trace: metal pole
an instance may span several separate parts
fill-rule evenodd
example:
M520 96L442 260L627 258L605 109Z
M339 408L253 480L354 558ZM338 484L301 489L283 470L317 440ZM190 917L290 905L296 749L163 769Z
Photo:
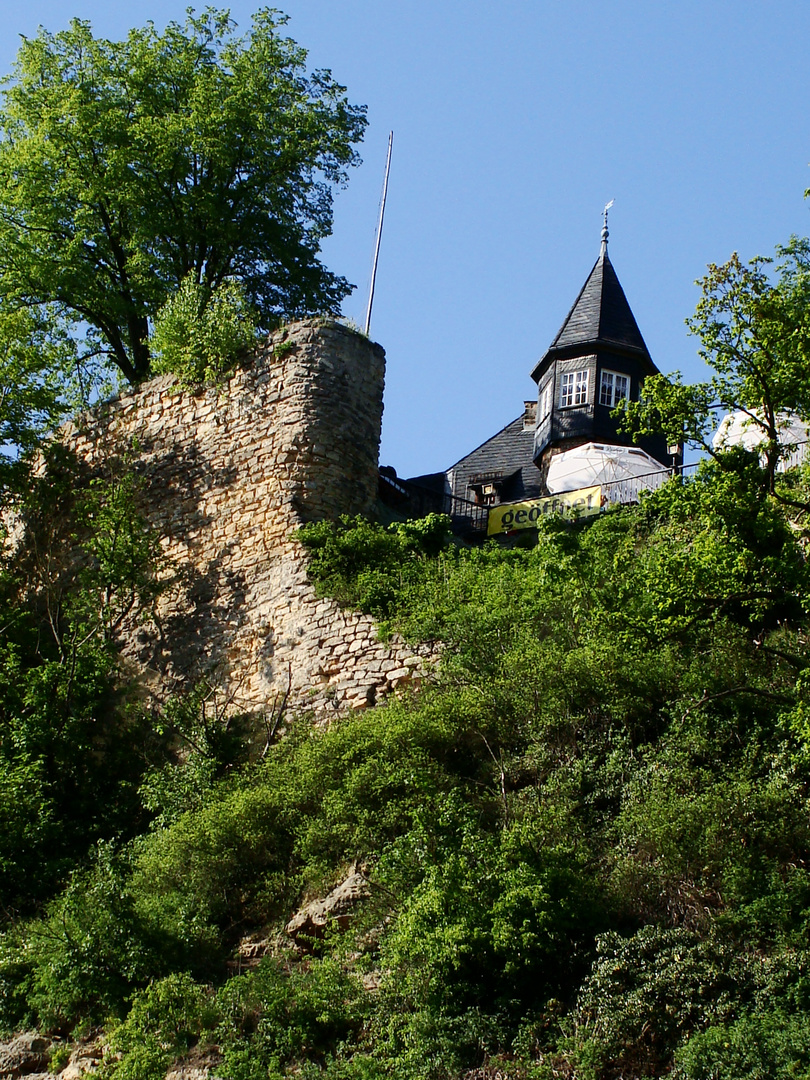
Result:
M364 331L368 337L370 331L371 315L375 286L376 275L383 223L392 150L393 130L389 134L387 158L381 202L372 270L368 303Z

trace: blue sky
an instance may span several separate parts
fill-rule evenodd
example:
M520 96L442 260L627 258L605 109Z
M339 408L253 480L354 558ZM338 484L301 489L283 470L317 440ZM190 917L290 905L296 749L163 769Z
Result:
M602 206L612 198L610 255L654 359L664 372L680 368L690 380L701 378L703 367L684 325L699 296L694 281L710 261L772 253L775 244L810 231L810 205L802 195L810 185L810 3L794 0L770 4L748 0L506 0L500 5L469 0L278 0L290 18L288 33L309 50L312 67L329 67L353 100L368 105L369 128L361 153L365 161L336 199L334 234L323 247L326 263L358 285L343 314L363 322L389 128L394 130L394 151L371 334L387 349L388 367L381 460L405 476L447 467L520 413L536 389L527 374L552 340L598 254ZM92 0L0 0L0 70L9 71L22 34L33 35L40 24L56 32L74 16L89 19L98 35L120 38L131 25L184 19L186 0L142 0L137 4ZM232 16L247 29L254 4L231 3Z

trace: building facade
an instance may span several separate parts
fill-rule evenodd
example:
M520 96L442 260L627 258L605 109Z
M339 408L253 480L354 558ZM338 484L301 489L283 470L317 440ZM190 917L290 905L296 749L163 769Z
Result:
M638 400L645 379L657 371L608 255L608 229L605 221L599 256L554 340L530 373L537 385L537 399L524 402L523 413L446 470L401 481L402 490L409 491L414 505L419 502L422 513L434 508L453 513L459 503L482 507L546 496L549 465L554 457L588 444L598 444L600 450L617 452L622 448L639 448L652 458L651 468L671 469L681 464L680 448L669 448L662 436L645 437L635 444L612 413L623 400Z

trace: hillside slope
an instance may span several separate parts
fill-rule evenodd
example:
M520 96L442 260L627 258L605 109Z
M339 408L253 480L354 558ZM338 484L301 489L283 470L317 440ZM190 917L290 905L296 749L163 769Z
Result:
M198 696L175 701L161 717L139 713L137 702L97 696L94 715L151 748L140 763L97 747L108 786L95 788L98 828L74 837L72 864L44 874L55 847L42 845L35 890L22 852L27 839L71 812L67 794L45 805L47 758L12 756L28 707L6 708L7 762L0 812L8 823L4 848L6 918L0 948L0 1021L7 1032L31 1026L62 1037L104 1027L109 1048L101 1072L124 1080L162 1076L176 1059L223 1077L451 1078L788 1077L810 1075L808 976L810 726L805 702L810 588L799 512L788 522L753 458L739 454L581 527L549 522L532 548L470 550L447 543L441 518L382 528L359 520L304 529L316 586L416 642L442 643L442 667L421 690L316 730L304 714L254 745L239 739L236 723L207 715ZM13 770L26 770L28 803L12 803ZM806 499L801 474L794 475L794 502ZM4 681L12 686L12 656L4 653ZM128 811L114 815L126 791Z

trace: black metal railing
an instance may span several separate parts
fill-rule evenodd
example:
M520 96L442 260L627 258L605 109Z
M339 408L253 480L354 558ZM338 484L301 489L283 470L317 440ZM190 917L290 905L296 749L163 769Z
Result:
M472 535L487 532L489 506L479 504L453 496L445 494L442 499L442 507L441 512L446 514L450 517L453 524L454 532L461 535Z
M430 487L411 483L407 481L381 474L380 496L386 504L411 518L423 517L430 513L440 513L448 515L452 521L454 531L459 535L478 535L487 531L488 514L489 506L473 502Z

